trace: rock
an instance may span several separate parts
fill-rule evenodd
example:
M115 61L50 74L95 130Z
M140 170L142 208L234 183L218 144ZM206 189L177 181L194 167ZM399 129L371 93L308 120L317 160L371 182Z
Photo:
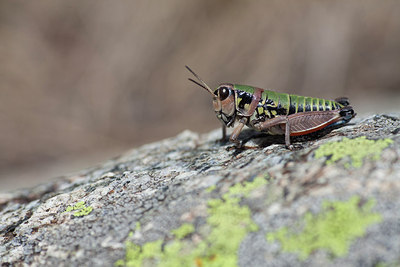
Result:
M204 135L186 131L175 137L139 147L101 165L74 175L61 178L34 188L15 191L0 195L0 261L3 265L62 266L109 266L114 265L207 266L211 265L230 266L365 266L400 264L400 159L400 114L384 114L355 118L352 123L323 136L294 139L297 149L292 151L286 149L280 137L259 137L252 131L245 131L241 136L252 149L234 149L231 143L219 143L220 129Z

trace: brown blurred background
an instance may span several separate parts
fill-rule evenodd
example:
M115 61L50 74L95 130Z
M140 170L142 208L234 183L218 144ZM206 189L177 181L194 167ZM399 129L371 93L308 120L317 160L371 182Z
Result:
M220 126L213 113L209 94L186 80L191 76L184 68L185 63L190 66L213 87L222 82L235 82L259 86L284 92L327 98L350 96L357 113L399 110L400 92L400 6L399 0L333 1L193 1L179 0L157 1L86 1L80 0L58 1L10 1L0 1L0 191L27 186L91 165L144 143L175 135L185 129L204 132Z

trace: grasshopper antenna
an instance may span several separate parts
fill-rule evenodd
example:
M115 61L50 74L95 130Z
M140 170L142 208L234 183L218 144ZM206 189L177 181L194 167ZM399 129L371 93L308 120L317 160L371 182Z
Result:
M215 96L213 92L210 88L196 73L186 65L185 66L200 82L200 83L190 78L188 78L188 80L196 84L204 89L210 93L213 97Z

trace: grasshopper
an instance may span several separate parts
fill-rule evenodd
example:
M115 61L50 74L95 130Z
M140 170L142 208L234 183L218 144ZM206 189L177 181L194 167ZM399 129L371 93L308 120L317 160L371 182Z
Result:
M207 91L212 95L214 110L218 119L222 122L222 130L223 140L226 139L226 127L233 127L236 122L238 122L230 137L230 141L235 143L240 148L243 143L237 139L239 135L245 125L260 132L264 132L274 135L284 135L286 147L292 151L290 136L297 136L306 135L321 130L339 127L349 122L356 114L350 105L348 99L343 97L332 100L300 96L277 92L246 85L226 83L220 84L214 91L192 70L188 66L184 66L197 78L198 82L190 78L188 79Z

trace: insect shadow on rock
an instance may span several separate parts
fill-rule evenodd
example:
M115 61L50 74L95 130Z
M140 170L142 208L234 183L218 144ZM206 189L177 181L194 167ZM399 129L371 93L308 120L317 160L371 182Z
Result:
M350 104L348 99L343 97L331 100L287 94L245 85L226 83L220 84L214 91L192 70L187 66L185 67L195 76L198 81L189 78L190 81L201 87L211 94L213 101L213 105L217 118L222 122L222 139L226 140L226 127L232 127L237 123L230 137L230 141L235 143L237 148L242 148L243 141L238 138L245 125L254 130L272 135L284 135L285 146L292 151L294 147L291 143L291 137L298 136L305 136L314 133L329 131L342 126L349 122L356 114Z

